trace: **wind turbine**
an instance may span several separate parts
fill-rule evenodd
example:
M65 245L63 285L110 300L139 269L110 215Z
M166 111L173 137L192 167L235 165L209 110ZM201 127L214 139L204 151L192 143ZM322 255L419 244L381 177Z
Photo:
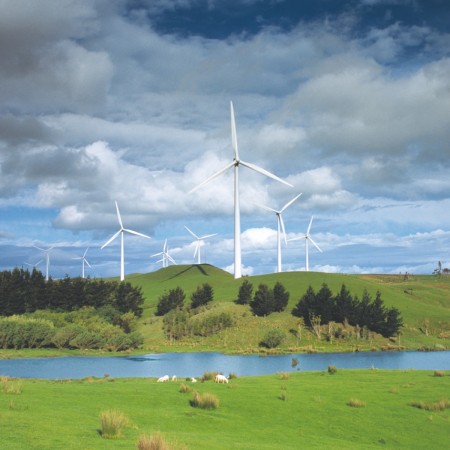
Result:
M233 161L198 185L188 193L192 193L200 187L208 183L228 170L234 167L234 278L236 279L241 278L242 274L241 260L240 221L239 190L239 166L241 165L257 172L287 185L293 187L291 184L274 175L266 170L259 167L251 163L243 161L239 158L236 127L233 104L234 103L230 102L231 122L231 135L232 145L234 152L234 156Z
M48 249L44 249L36 246L33 246L37 249L43 252L44 252L46 261L46 274L45 281L48 281L49 279L49 274L50 256L50 251L55 247L53 246L49 247ZM36 265L39 264L38 262Z
M287 241L285 227L284 222L282 217L282 213L302 195L301 193L295 197L283 206L280 210L276 210L267 206L263 205L258 205L262 208L275 213L277 220L277 272L282 272L282 267L281 246L281 231L283 234L285 243L287 246Z
M163 268L168 267L168 265L169 261L176 265L176 261L172 258L168 252L168 250L167 239L166 239L163 247L163 251L152 255L150 256L154 257L162 255L162 258L156 262L162 262L162 266Z
M321 253L322 251L320 248L314 241L311 237L310 235L310 231L313 219L313 216L312 216L308 227L305 235L300 237L290 239L290 241L305 239L305 265L306 271L309 271L309 264L308 245L308 241L310 241Z
M210 237L217 235L217 233L207 235L199 237L186 226L185 225L186 230L196 239L196 245L194 253L194 259L197 254L197 264L201 264L201 260L200 249L202 245L202 241Z
M125 278L124 271L124 232L131 234L143 237L150 239L150 237L144 234L135 231L130 229L124 228L119 209L117 201L115 201L116 210L119 224L120 228L106 243L102 245L101 249L102 249L111 243L117 236L121 235L121 246L120 269L120 279L122 282Z
M37 268L38 265L42 262L44 261L42 259L37 262L33 264L26 262L24 263L27 265L33 268L33 269Z
M89 248L87 248L84 253L83 256L79 257L72 258L78 260L82 260L82 277L84 280L85 276L85 264L87 264L91 269L91 266L87 260L86 257L87 252Z

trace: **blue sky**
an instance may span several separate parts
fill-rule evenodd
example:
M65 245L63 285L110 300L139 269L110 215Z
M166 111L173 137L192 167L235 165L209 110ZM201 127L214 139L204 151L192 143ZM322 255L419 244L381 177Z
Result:
M199 235L218 233L202 247L202 260L232 272L233 259L232 176L228 173L189 195L191 189L232 160L229 101L234 103L240 157L267 169L292 184L294 189L241 169L242 270L249 275L276 271L276 217L257 204L279 209L301 191L303 195L283 213L288 238L302 237L313 214L312 236L323 251L310 250L310 270L349 273L431 273L439 262L449 267L450 233L450 147L450 7L445 0L400 0L304 1L292 0L117 0L21 2L4 0L0 4L0 270L37 263L44 256L34 246L52 248L50 273L54 278L82 273L79 258L89 246L90 276L119 275L119 242L100 248L118 229L114 203L117 199L125 226L152 238L125 237L126 273L155 271L162 265L150 255L161 251L166 238L171 256L179 263L193 263L195 244L185 225ZM303 239L283 247L283 270L305 270Z

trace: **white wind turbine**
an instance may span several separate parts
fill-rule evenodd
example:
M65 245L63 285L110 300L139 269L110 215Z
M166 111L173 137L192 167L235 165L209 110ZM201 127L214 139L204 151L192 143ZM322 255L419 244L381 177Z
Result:
M266 170L259 167L251 163L240 160L238 152L237 136L235 120L234 114L233 103L230 101L231 121L231 133L232 145L234 152L234 157L232 162L227 165L222 169L192 189L189 193L193 192L230 169L234 167L234 278L236 279L241 278L242 274L241 260L240 221L239 190L239 166L241 165L287 185L293 187L291 184L274 175Z
M290 241L305 239L305 265L306 271L309 271L309 264L308 245L308 241L310 241L321 253L322 251L320 248L314 241L311 237L310 235L310 231L313 219L313 216L312 216L308 227L305 235L300 237L290 239Z
M168 267L169 263L169 261L176 265L176 261L171 257L168 251L168 247L167 240L166 238L163 248L161 252L151 255L152 257L161 256L163 257L159 260L156 262L162 262L162 266L163 268Z
M91 266L87 260L86 257L87 251L90 249L88 248L87 248L84 253L83 256L79 257L72 258L78 260L82 260L82 277L84 280L85 276L85 264L87 264L91 269Z
M106 243L101 246L101 250L102 249L111 243L117 236L121 235L121 248L120 271L120 279L122 282L125 278L124 271L124 232L131 234L143 237L150 239L150 237L144 234L135 231L130 229L124 228L119 209L117 201L115 201L117 216L120 228Z
M39 264L43 262L42 258L41 260L40 260L37 262L33 264L26 262L24 263L27 265L33 268L33 269L37 268Z
M207 235L203 236L198 236L193 232L186 226L185 225L186 230L196 239L196 244L194 254L194 259L196 255L197 257L197 264L201 264L201 259L200 250L204 240L210 237L217 235L217 233Z
M47 249L39 248L41 247L33 246L37 249L43 252L44 252L45 256L46 264L46 275L45 280L48 281L49 279L49 275L50 257L50 251L55 247L53 246L52 246ZM38 262L36 265L39 264Z
M281 231L284 237L285 243L287 246L287 241L285 227L283 219L282 214L285 210L299 198L302 194L300 193L295 197L283 206L280 210L276 210L267 206L259 204L259 206L268 211L275 213L277 220L277 272L282 272L282 266L281 245Z

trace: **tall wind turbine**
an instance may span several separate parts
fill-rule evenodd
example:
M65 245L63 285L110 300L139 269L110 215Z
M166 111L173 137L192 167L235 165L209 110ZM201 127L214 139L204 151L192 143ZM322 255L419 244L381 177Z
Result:
M234 157L232 162L227 165L222 169L192 189L189 193L192 193L200 187L208 183L228 170L234 167L234 278L236 279L241 278L242 275L240 229L240 217L239 194L239 166L241 165L257 172L287 185L293 187L291 184L274 175L266 170L259 167L251 163L243 161L239 158L238 148L236 127L234 114L233 103L230 101L231 123L231 135L232 145L234 152Z
M308 241L310 241L321 253L322 251L320 248L314 241L311 237L310 235L310 231L313 219L313 216L312 216L308 227L305 235L297 238L294 238L290 239L290 241L302 239L305 239L305 265L306 271L309 271L309 264L308 245Z
M84 253L83 256L79 257L72 258L78 260L82 260L82 277L84 280L85 276L85 264L87 264L91 269L91 266L87 260L86 257L87 252L89 248L87 248Z
M186 230L196 239L196 244L194 254L194 259L196 255L197 257L197 264L201 264L201 258L200 251L203 241L208 238L217 235L217 233L207 235L199 237L186 226L185 225Z
M168 247L167 240L166 238L163 248L161 252L151 255L152 257L161 256L163 257L159 260L156 262L162 262L162 266L163 268L168 267L169 263L169 261L176 265L176 261L171 257L168 251Z
M48 281L49 279L49 274L50 256L50 251L55 247L53 246L49 247L48 249L44 249L36 246L33 246L37 249L43 252L44 252L45 256L46 264L46 275L45 280Z
M117 201L115 201L117 216L120 228L106 243L102 245L101 249L102 249L111 243L116 237L120 235L121 239L121 246L120 269L120 279L122 282L125 278L124 271L124 232L131 234L143 237L150 239L150 237L144 234L135 231L130 229L124 228Z
M301 193L295 197L283 206L280 210L276 210L267 206L263 205L258 205L262 208L275 213L277 220L277 272L282 272L282 267L281 244L281 231L283 234L285 243L287 246L287 241L285 227L282 215L282 213L302 195Z

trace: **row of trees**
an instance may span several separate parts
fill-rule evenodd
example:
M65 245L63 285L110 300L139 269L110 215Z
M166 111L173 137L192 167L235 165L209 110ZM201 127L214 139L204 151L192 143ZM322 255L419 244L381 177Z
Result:
M398 310L394 307L390 308L386 308L381 298L381 294L378 290L374 299L365 289L361 298L352 295L344 284L335 296L327 285L323 284L320 290L316 293L310 285L306 292L296 305L292 311L293 315L304 319L305 324L312 328L332 322L341 323L347 322L351 325L360 327L361 329L366 328L385 337L397 335L403 325L403 321Z
M127 282L120 282L106 281L99 279L85 279L78 277L74 278L66 277L60 280L50 279L46 282L42 273L34 268L32 272L22 269L16 268L11 271L0 272L0 315L7 316L21 314L38 310L47 309L62 311L72 311L84 307L100 308L107 305L111 306L121 313L131 312L138 317L142 315L142 307L144 299L141 289L133 286Z

